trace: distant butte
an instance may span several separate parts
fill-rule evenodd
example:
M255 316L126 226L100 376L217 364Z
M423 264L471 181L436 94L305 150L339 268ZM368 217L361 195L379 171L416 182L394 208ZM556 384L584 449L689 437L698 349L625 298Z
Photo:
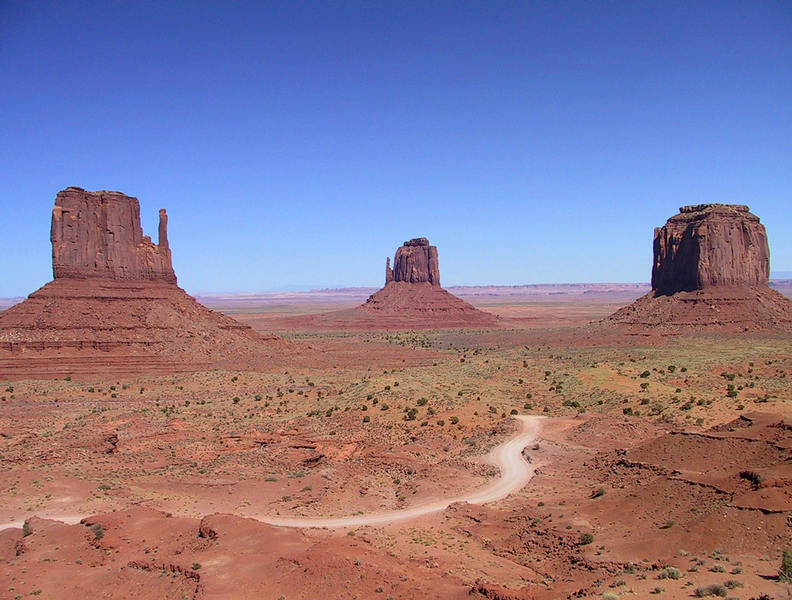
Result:
M451 294L440 286L439 262L437 248L431 245L426 237L410 239L397 249L392 269L388 258L386 262L385 286L367 299L365 303L355 310L396 327L448 327L491 326L499 322L496 316L477 309L468 303Z
M392 281L411 283L429 283L435 286L440 287L440 280L437 248L430 245L426 237L415 238L405 242L396 252L393 269L390 266L390 258L386 258L386 284Z
M746 205L702 204L681 207L679 213L668 220L665 226L655 229L652 277L652 290L632 304L619 310L607 319L610 323L651 331L774 331L792 331L792 301L769 287L769 248L765 228Z
M90 192L73 186L57 194L52 214L51 235L54 280L32 294L24 301L0 314L0 376L48 377L87 373L121 373L182 371L228 363L237 367L263 359L282 341L274 337L264 338L247 326L201 305L177 286L167 234L167 215L164 209L159 212L159 237L156 245L142 232L138 199L116 192L102 191Z

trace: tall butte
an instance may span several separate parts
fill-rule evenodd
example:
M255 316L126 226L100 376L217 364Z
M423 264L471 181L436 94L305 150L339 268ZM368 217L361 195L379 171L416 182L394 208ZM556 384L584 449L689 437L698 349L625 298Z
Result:
M138 200L118 192L103 191L90 192L74 186L57 193L51 224L52 259L54 280L33 293L23 302L0 314L0 375L7 377L47 377L72 374L158 372L193 370L210 365L232 365L236 367L265 358L277 342L275 338L263 338L249 327L201 305L177 286L167 234L168 217L165 210L160 210L158 244L142 233Z
M655 229L652 291L608 318L611 323L625 325L632 329L683 331L711 330L716 331L789 331L792 327L792 301L769 287L769 248L765 228L746 205L704 204L680 207L680 213L670 218L664 226Z
M392 327L426 327L437 328L446 327L491 326L497 323L497 316L479 310L441 287L437 248L431 245L426 237L408 240L397 250L392 269L390 259L386 259L385 287L369 297L366 302L355 310L373 319L380 324Z

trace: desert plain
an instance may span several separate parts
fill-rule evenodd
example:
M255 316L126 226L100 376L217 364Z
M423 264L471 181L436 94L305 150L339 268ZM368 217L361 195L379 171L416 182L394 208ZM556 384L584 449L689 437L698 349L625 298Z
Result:
M397 329L350 326L344 317L370 290L198 298L204 303L277 340L280 348L265 365L114 374L102 365L29 377L10 368L3 377L0 404L0 598L385 598L684 598L708 595L738 598L788 598L790 588L777 578L782 554L792 540L792 338L781 332L618 335L595 324L647 291L647 287L597 285L453 289L462 298L500 318L494 327ZM462 501L498 481L502 468L487 454L517 436L529 422L536 429L521 454L531 474L506 496L482 503ZM318 313L340 315L337 322L305 318ZM773 284L789 295L788 281ZM393 517L371 524L371 515Z

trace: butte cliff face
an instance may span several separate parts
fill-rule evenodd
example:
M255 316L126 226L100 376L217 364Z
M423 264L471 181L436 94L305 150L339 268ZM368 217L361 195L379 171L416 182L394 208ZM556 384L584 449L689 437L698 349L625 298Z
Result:
M357 321L360 326L374 328L439 328L444 327L491 326L497 323L497 316L479 310L468 303L451 294L440 286L439 264L437 248L431 245L426 237L408 240L397 250L392 269L389 257L386 261L385 287L368 298L366 302L355 310L358 318L347 321L351 327Z
M779 293L769 288L769 248L765 228L746 205L703 204L692 206L685 206L662 227L655 229L652 277L652 291L631 305L619 310L609 318L609 322L660 330L722 330L726 331L787 330L792 324L792 302Z
M103 278L119 280L176 282L167 235L167 215L164 209L159 210L159 244L154 244L148 236L144 236L141 228L139 203L137 199L120 193L107 191L91 192L71 186L57 194L52 214L51 232L53 272L55 278Z
M408 240L397 250L392 269L390 268L389 257L386 263L386 284L391 281L413 283L429 283L435 286L440 286L438 255L437 248L430 245L426 237Z
M249 327L201 305L176 285L167 233L167 213L160 209L158 245L142 232L138 199L116 192L90 192L71 186L58 193L52 215L51 236L54 280L30 295L28 299L0 314L0 376L12 377L25 376L47 377L77 374L181 371L232 362L237 366L260 362L281 340L261 337Z
M652 275L652 288L656 293L669 295L677 292L699 290L720 286L739 287L767 286L769 277L769 249L766 232L758 217L750 213L746 205L704 204L681 207L678 215L670 218L664 226L655 230L654 243L654 261Z

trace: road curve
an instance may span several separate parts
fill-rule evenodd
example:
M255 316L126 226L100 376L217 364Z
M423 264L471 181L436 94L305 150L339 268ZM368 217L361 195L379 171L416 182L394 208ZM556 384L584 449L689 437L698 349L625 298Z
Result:
M267 515L248 514L242 515L276 526L300 528L339 528L386 524L415 518L444 510L453 503L462 502L473 504L482 504L502 499L524 487L534 475L536 467L525 460L522 454L523 449L536 441L542 416L516 416L522 425L521 430L505 442L493 448L483 459L501 470L500 476L485 486L464 494L448 498L417 504L408 508L364 515L355 515L340 517L287 517ZM56 516L42 513L38 516L73 524L90 515L78 515L72 514ZM24 520L0 524L0 531L13 527L22 527Z
M343 517L314 518L310 517L286 517L263 515L248 515L258 520L275 526L303 528L334 528L355 527L369 525L381 525L415 518L444 510L453 503L462 502L473 504L482 504L502 499L524 487L534 475L536 467L525 460L522 454L523 449L536 441L542 417L536 416L516 416L522 424L521 431L505 442L493 448L483 459L501 470L501 474L497 479L482 487L468 493L444 499L419 504L403 509L365 515L355 515Z

